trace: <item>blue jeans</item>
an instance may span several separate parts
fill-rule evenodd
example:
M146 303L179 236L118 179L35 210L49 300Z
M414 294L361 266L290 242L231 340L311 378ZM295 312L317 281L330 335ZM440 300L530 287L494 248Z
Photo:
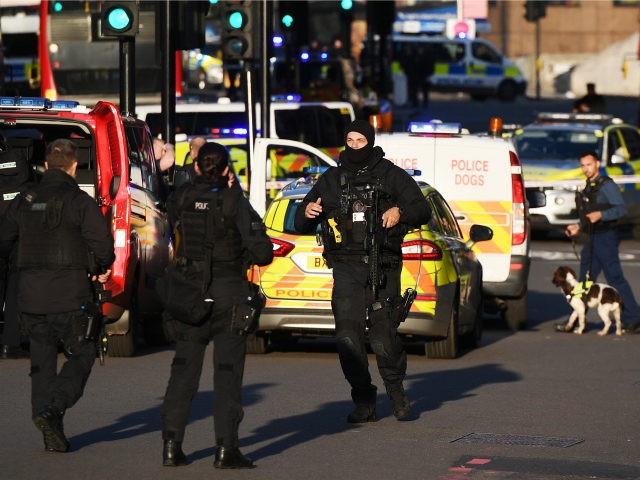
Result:
M582 248L580 268L580 280L584 280L590 263L590 279L596 281L599 274L603 271L607 283L616 289L620 293L624 305L622 319L624 324L632 324L640 321L640 307L636 301L630 286L623 273L619 256L619 236L615 230L595 233L589 237ZM594 244L591 249L591 240Z

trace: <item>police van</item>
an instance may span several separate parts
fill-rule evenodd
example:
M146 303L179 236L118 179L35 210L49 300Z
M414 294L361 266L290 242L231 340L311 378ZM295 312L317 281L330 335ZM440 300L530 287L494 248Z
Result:
M331 157L336 156L344 144L344 130L355 118L355 113L351 103L338 101L326 102L300 102L299 96L286 95L275 99L270 104L270 127L268 132L263 132L262 136L272 138L280 138L302 142L323 149ZM216 102L197 103L181 102L176 104L176 134L176 165L184 165L189 150L188 139L192 136L205 136L212 140L228 138L245 138L248 132L246 107L244 102ZM149 125L151 132L155 136L162 132L163 116L160 105L143 105L136 107L138 117ZM261 130L260 119L260 107L258 103L256 110L257 131Z
M431 62L433 72L429 77L429 87L431 91L468 93L474 100L483 100L489 97L496 97L505 101L512 101L519 95L524 95L527 83L519 68L502 54L493 44L481 38L452 38L393 34L393 58L405 65L412 62Z
M110 225L113 237L116 257L106 288L112 292L112 299L103 306L104 313L112 321L107 327L109 356L130 356L135 353L137 333L141 332L148 343L158 343L164 341L161 319L161 306L154 289L155 280L162 275L170 257L169 227L163 205L163 191L156 168L150 131L145 123L132 117L122 116L114 104L101 101L90 109L74 101L54 101L44 98L20 97L0 97L0 132L11 149L28 160L36 182L44 168L46 146L51 141L62 138L69 139L77 146L78 163L76 179L82 189L94 197Z
M530 232L528 206L542 206L544 202L542 195L534 195L527 201L520 162L512 142L496 134L491 136L464 134L459 124L412 124L410 133L377 133L375 142L384 150L386 158L404 169L417 171L414 177L431 185L441 193L453 211L465 238L469 237L470 227L474 224L486 225L494 231L492 240L476 244L473 248L483 267L483 286L486 310L498 312L503 316L508 326L514 330L525 328L527 324L527 294L530 263ZM250 197L255 208L263 215L267 199L262 188L250 189ZM261 183L269 181L269 170L257 164L252 170L252 182L259 187ZM335 160L323 157L327 165L336 165ZM495 126L496 132L502 127ZM322 153L315 152L317 158Z

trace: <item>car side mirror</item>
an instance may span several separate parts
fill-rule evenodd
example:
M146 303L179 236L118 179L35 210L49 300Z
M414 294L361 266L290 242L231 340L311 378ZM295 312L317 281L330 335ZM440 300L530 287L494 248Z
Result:
M528 204L529 208L538 208L546 206L546 195L543 191L530 189L526 189L526 197Z
M114 175L111 180L109 188L109 195L112 201L113 200L114 200L116 196L118 189L119 189L120 177L119 175Z
M469 234L470 234L470 240L465 243L470 248L476 243L478 242L491 240L493 237L493 230L487 226L475 224L471 226Z
M611 156L610 163L613 165L617 165L621 164L626 163L626 158L625 160L624 156L618 154L614 154Z

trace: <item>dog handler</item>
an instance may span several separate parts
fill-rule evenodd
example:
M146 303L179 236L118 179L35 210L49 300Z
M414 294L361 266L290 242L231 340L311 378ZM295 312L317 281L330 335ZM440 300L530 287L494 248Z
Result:
M626 205L618 187L611 178L600 173L600 162L595 152L589 151L580 156L581 169L587 180L583 190L578 193L577 202L581 223L568 225L565 232L568 237L576 237L582 230L589 235L581 251L580 281L584 281L589 273L589 279L595 281L600 273L604 272L607 283L615 288L620 293L623 303L623 321L627 332L640 330L640 308L623 273L619 256L619 237L614 223L628 213ZM561 332L564 325L559 325L557 329Z

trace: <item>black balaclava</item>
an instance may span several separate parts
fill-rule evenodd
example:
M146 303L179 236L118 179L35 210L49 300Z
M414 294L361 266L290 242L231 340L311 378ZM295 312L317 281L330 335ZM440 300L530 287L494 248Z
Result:
M340 163L350 170L356 171L365 167L371 158L374 149L375 135L375 131L372 125L363 120L355 120L347 127L345 135L345 149L340 156ZM346 138L349 132L357 132L363 135L367 140L368 144L359 149L353 149L346 144Z

